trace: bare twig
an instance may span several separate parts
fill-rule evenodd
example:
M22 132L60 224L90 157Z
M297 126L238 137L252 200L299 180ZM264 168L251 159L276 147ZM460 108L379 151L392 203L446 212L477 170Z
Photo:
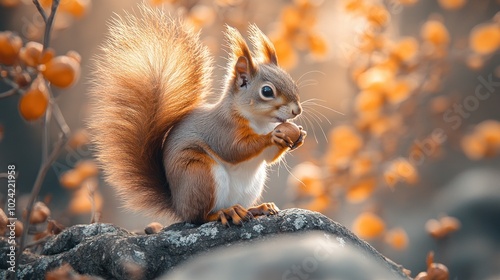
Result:
M18 90L19 88L19 86L13 81L5 77L1 76L0 77L4 83L8 84L10 86L14 89Z
M33 2L38 11L42 17L44 21L46 27L45 28L43 44L44 49L45 51L48 47L49 49L51 34L54 19L60 0L53 0L50 13L49 16L48 16L38 0L33 0Z
M39 2L38 0L33 0L33 2L39 13L42 17L44 21L45 25L47 22L47 16L43 8Z
M9 97L15 95L17 93L18 89L17 88L13 88L4 92L0 93L0 99L3 98Z
M43 43L44 49L45 50L49 48L50 41L52 28L54 19L60 0L53 0L51 8L51 12L49 16L46 21L46 26L44 35L44 39Z
M69 127L67 127L65 120L61 126L61 119L64 120L57 104L53 101L54 99L50 91L49 92L50 103L46 113L44 123L44 127L42 143L42 162L35 181L26 210L27 215L24 221L26 228L28 228L34 204L37 198L46 175L49 169L67 142L69 134ZM53 23L56 12L59 5L60 0L53 0L51 10L49 17L45 13L38 0L32 0L45 22L45 30L43 44L43 49L45 50L49 47L50 41L50 37ZM55 108L57 119L62 131L54 148L49 155L48 141L49 143L49 127L52 111ZM19 243L19 250L16 256L16 271L19 264L20 256L24 250L27 236L28 234L28 230L24 230ZM14 278L16 278L16 273L14 273Z
M71 132L69 127L66 122L58 105L54 100L54 99L51 93L50 95L51 99L51 104L53 116L62 132L65 134L65 137L69 138Z
M42 163L47 161L47 159L49 151L49 143L50 139L49 134L50 122L52 114L52 110L50 104L47 108L43 124L44 132L43 130L42 147Z
M41 244L45 243L51 238L52 238L53 235L50 235L46 236L40 239L29 244L27 244L25 248L28 249L26 248L31 248Z
M56 159L60 152L67 142L68 139L61 133L57 142L54 148L50 154L47 158L45 162L43 162L41 167L37 175L30 197L26 210L27 215L25 221L25 226L27 229L32 214L32 210L36 199L37 198L43 182L47 172L52 164ZM19 247L18 256L22 253L26 241L28 230L24 230L19 243ZM16 266L18 263L16 261Z

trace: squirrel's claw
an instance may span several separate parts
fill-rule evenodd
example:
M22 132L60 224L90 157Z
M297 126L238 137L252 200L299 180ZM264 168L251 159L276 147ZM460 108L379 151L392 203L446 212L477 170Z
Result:
M253 219L252 213L248 211L240 205L236 204L228 208L220 210L208 216L208 221L214 221L216 220L221 222L225 227L230 227L230 223L240 226L243 225L243 222Z
M291 146L291 150L294 150L303 145L305 139L307 135L307 133L300 125L299 127L300 131L300 135L298 140Z
M284 133L278 130L274 130L272 133L272 137L271 139L272 143L273 143L284 148L291 148L294 144L292 140Z
M237 204L228 208L220 210L216 212L209 215L207 221L220 221L224 226L228 227L232 224L240 226L246 221L250 220L257 216L263 216L276 215L280 210L275 204L271 202L272 203L264 203L260 205L253 207L249 208L248 210Z
M276 215L281 210L275 205L276 204L271 202L269 203L264 203L260 205L253 207L249 208L248 210L254 217L257 216L267 215L266 216L272 215Z

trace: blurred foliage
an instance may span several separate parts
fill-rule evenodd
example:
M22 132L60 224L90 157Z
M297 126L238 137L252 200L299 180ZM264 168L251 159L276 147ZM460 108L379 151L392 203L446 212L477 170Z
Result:
M454 160L457 151L473 163L488 162L500 155L500 122L495 119L482 119L476 124L468 120L471 113L477 111L480 102L488 103L500 74L497 55L500 44L500 17L498 1L446 0L429 1L407 0L372 1L368 0L343 0L341 13L357 24L356 30L347 26L331 27L352 31L353 45L343 52L346 63L346 74L354 91L343 121L328 125L321 120L331 121L321 113L332 105L316 99L303 101L309 115L300 120L310 125L309 129L323 131L328 141L321 158L310 149L324 147L305 146L295 153L301 162L291 169L288 185L292 195L290 205L322 212L332 217L350 208L352 231L381 249L389 247L400 252L410 246L413 232L387 217L388 204L402 198L406 186L415 186L421 195L428 198L437 194L437 190L426 188L424 168L432 162L447 163ZM220 35L214 35L225 23L244 30L251 21L264 26L275 46L280 66L301 75L302 65L325 70L332 61L334 53L339 51L334 39L322 33L328 23L323 17L335 15L321 9L329 3L319 0L277 1L271 5L275 18L261 18L250 12L257 9L251 1L243 0L188 1L172 0L150 0L151 4L180 16L192 27L202 32L202 38L214 55L221 55ZM47 114L52 114L66 135L69 147L77 149L88 144L88 136L84 130L65 131L65 123L52 92L53 87L67 89L79 80L81 60L90 60L73 51L60 55L40 42L44 34L44 26L34 21L22 37L10 31L0 31L0 79L9 90L0 93L0 98L19 96L18 110L23 119L36 125L47 125ZM92 221L98 221L103 205L103 199L98 187L98 169L92 160L80 158L72 168L58 174L60 185L72 192L68 208L72 215L91 213ZM61 0L58 14L53 24L54 32L62 32L73 24L73 20L92 15L90 0ZM463 228L463 222L444 213L423 223L420 228L440 243ZM35 239L58 233L61 226L51 218L50 197L34 205L32 220ZM453 71L462 66L467 69L468 75L481 89L458 96L451 91L447 83L462 79ZM449 18L468 10L475 13L473 28L457 29ZM399 28L406 20L400 16L412 13L420 17L420 26L410 29ZM433 263L433 256L429 256L427 271L421 277L444 271L442 265ZM0 5L9 8L21 6L26 0L0 0ZM39 5L47 12L51 10L52 0L42 0ZM319 99L337 89L317 88ZM476 13L495 7L495 15L491 17ZM308 86L316 82L299 78L300 86ZM0 142L5 133L0 123ZM495 69L485 76L483 69ZM422 6L429 8L422 13Z
M372 199L372 195L377 188L416 185L419 181L419 168L424 161L444 157L442 146L450 135L442 129L430 128L421 140L408 144L407 138L419 139L422 131L413 130L417 110L423 110L425 105L437 118L451 107L451 102L442 86L450 74L449 67L455 60L464 60L471 70L484 67L500 47L500 15L478 24L470 31L468 45L463 47L458 56L453 40L443 18L438 14L433 14L422 23L419 34L399 35L389 31L391 24L391 14L387 5L379 1L345 0L344 4L345 12L364 22L357 45L348 57L351 78L359 90L352 103L352 118L347 122L332 129L329 135L328 149L322 163L316 165L311 163L298 165L291 171L300 182L289 181L299 189L297 201L308 201L298 205L319 211L332 211L332 204L323 201L358 203ZM500 151L500 123L496 120L487 120L477 125L469 135L452 135L462 140L462 149L468 157L474 160L497 156ZM380 238L386 230L383 220L373 212L363 212L354 220L352 229L359 235L367 239ZM466 4L465 0L453 1L438 1L443 10L459 10ZM400 5L409 9L418 1L396 1ZM388 242L399 249L407 242ZM388 231L385 239L394 240L395 233ZM432 236L440 236L446 233L434 233L430 230ZM473 100L468 102L480 102L472 95ZM466 108L476 104L464 104ZM404 235L399 231L398 236Z

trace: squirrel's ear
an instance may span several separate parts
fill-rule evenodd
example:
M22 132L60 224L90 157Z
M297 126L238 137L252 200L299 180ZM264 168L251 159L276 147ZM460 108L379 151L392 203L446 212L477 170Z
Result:
M239 32L235 29L229 26L228 25L225 33L229 46L230 50L230 54L229 63L228 69L237 80L238 82L238 86L244 86L248 83L251 78L255 74L256 70L249 48L245 41Z
M248 59L244 56L240 56L237 61L235 65L234 69L236 76L236 80L238 87L246 87L250 79L250 74L249 63Z
M249 30L249 36L253 45L255 49L254 56L261 59L263 63L270 63L278 66L278 62L274 46L267 36L254 24L251 24Z

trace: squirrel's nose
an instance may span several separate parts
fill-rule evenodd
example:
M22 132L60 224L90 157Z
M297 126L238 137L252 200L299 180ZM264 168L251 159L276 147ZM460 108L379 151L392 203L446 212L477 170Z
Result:
M301 114L302 110L302 106L301 108L300 104L296 104L298 105L294 108L292 108L292 113L294 116L295 117Z

